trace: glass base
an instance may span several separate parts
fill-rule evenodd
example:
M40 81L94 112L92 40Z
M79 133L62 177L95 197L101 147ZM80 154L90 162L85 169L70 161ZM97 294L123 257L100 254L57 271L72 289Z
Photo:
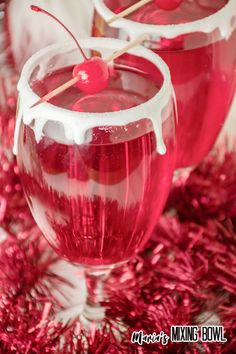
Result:
M80 317L81 322L84 327L87 328L93 327L98 328L102 327L105 316L105 308L100 304L105 300L106 296L104 289L105 283L111 273L112 267L105 267L98 269L97 267L89 268L85 267L85 277L87 289L87 298L86 303L84 307L83 312Z
M102 327L104 323L105 315L105 308L101 306L97 305L99 306L89 305L87 302L83 310L83 312L79 318L81 323L83 327L84 328L88 330L92 327L98 329Z

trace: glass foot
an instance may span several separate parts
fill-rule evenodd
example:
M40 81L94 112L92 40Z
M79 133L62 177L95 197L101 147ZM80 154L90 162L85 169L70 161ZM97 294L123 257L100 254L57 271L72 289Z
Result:
M79 318L83 328L88 329L92 327L97 329L101 328L104 324L105 314L105 308L101 306L99 306L89 305L87 302L82 313Z

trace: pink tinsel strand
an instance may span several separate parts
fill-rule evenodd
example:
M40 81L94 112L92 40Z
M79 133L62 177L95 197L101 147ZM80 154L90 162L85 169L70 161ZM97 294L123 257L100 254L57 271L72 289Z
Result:
M226 142L226 146L220 146L209 155L207 159L196 168L190 175L185 183L177 183L174 187L169 200L168 206L169 208L174 207L177 211L179 216L182 221L188 221L192 220L201 223L205 224L208 218L216 218L222 220L228 217L236 217L236 190L235 186L236 172L236 153L227 150L227 140Z

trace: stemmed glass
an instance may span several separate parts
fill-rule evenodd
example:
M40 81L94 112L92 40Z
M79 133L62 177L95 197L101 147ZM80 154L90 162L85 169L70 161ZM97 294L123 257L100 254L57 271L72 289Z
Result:
M148 240L165 203L170 188L175 160L175 131L176 113L169 71L165 63L151 51L142 47L135 48L115 60L110 68L111 76L108 88L95 95L81 93L78 88L72 87L47 103L30 108L40 97L69 79L74 65L83 60L74 44L50 46L34 55L25 65L18 85L19 97L18 114L15 135L15 151L17 158L21 180L28 203L34 218L45 237L56 252L68 261L84 267L88 288L87 302L82 318L87 321L100 322L103 316L99 303L104 298L102 291L104 282L113 268L127 261L141 249ZM123 47L127 43L116 39L93 38L80 41L82 46L88 56L99 53L104 57Z
M93 0L96 9L94 17L93 32L94 36L106 36L132 40L141 34L146 33L150 35L150 39L143 44L160 55L169 66L172 80L176 95L179 120L177 132L177 155L176 168L180 168L197 165L210 150L227 116L235 93L236 77L236 0L183 0L181 5L173 11L163 11L152 1L127 17L115 21L108 26L106 22L113 16L138 1L106 0Z

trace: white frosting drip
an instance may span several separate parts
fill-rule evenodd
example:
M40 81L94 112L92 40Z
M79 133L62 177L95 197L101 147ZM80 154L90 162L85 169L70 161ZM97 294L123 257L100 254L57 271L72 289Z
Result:
M157 25L145 24L137 22L124 18L119 19L113 22L110 26L116 28L121 29L126 31L132 39L137 37L145 33L157 36L171 39L181 35L197 32L204 33L211 33L217 30L220 32L222 38L229 38L232 32L236 27L236 0L230 0L223 8L211 15L202 19L182 24L166 25ZM97 11L104 20L107 21L117 14L113 12L105 5L103 0L92 0Z
M19 108L15 132L14 146L13 153L17 154L19 130L22 121L27 125L31 125L38 143L44 134L44 128L48 122L58 122L60 126L58 128L58 135L61 135L61 126L64 126L64 144L83 144L89 136L88 131L94 127L111 126L123 126L147 117L152 121L153 129L157 138L157 151L161 154L165 154L166 150L162 134L162 122L169 117L173 108L173 88L171 84L169 69L162 59L151 51L140 46L129 50L129 53L146 59L155 64L163 76L163 84L158 93L149 100L137 106L132 108L114 112L97 113L77 112L58 107L46 102L33 108L30 108L39 98L32 90L28 83L35 68L39 69L37 73L37 78L45 76L45 67L46 63L45 59L49 59L58 54L71 52L75 47L73 43L61 45L54 45L46 48L37 53L28 60L24 67L18 84L19 98ZM125 46L127 42L122 41L115 39L89 38L89 39L79 41L84 49L90 49L99 50L103 55L103 49L108 54ZM78 63L78 58L73 58L74 62L64 63L70 65ZM53 70L57 68L52 59ZM54 135L57 136L56 130Z

